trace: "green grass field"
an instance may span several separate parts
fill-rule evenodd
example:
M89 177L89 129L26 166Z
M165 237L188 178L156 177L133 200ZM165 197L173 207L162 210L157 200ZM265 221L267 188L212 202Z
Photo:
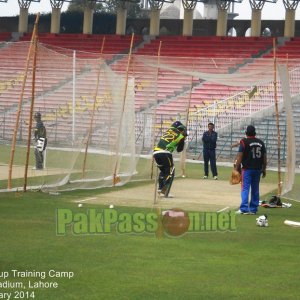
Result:
M113 231L107 234L72 234L70 226L66 235L60 236L56 234L56 217L57 209L69 209L75 213L83 213L89 207L101 210L104 206L86 205L81 209L73 201L109 191L107 188L96 191L83 191L69 192L53 195L37 192L15 193L0 193L0 232L1 236L0 259L0 298L6 293L12 293L11 298L19 294L25 299L32 299L33 293L36 299L260 299L298 299L300 293L299 280L299 241L300 229L287 226L282 223L286 219L300 221L300 203L292 202L292 208L260 209L259 214L267 213L269 218L269 227L263 229L255 225L256 216L236 216L236 231L195 233L189 233L177 238L165 235L158 239L154 233L122 234ZM46 279L35 278L30 276L14 277L13 271L46 272ZM152 212L152 209L144 209L128 207L116 207L118 213L125 212L131 214ZM57 287L29 289L29 283L41 281L46 282L57 282ZM187 172L191 178L199 178L199 165L192 164L187 166ZM73 278L57 277L50 277L53 271L75 273ZM220 180L228 180L230 168L219 168ZM276 182L276 172L269 172L265 182ZM126 186L116 188L126 190L141 183L131 183ZM5 283L12 285L21 282L21 287L5 288Z

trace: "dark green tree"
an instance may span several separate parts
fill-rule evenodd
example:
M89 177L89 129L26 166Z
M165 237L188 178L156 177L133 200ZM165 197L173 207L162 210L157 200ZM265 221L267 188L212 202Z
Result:
M101 13L116 14L117 10L118 2L118 0L110 0L112 1L98 2L95 7L95 12L97 13ZM129 3L127 12L128 18L139 18L144 17L144 13L141 8L141 5L138 0L134 2ZM67 12L83 12L84 8L84 2L88 0L74 0L74 1L70 3L68 7Z

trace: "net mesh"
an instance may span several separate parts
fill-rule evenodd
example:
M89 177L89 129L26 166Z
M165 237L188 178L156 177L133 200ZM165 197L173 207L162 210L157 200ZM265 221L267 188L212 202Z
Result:
M232 163L235 153L229 145L243 137L244 128L250 123L255 124L260 137L264 139L268 149L269 165L276 169L278 162L276 155L276 144L277 138L274 102L278 100L280 113L281 157L282 166L294 173L298 171L299 158L296 150L299 136L290 137L290 133L295 131L300 79L299 68L300 60L277 60L279 76L274 80L275 67L273 59L261 58L252 59L165 57L138 55L102 55L98 53L86 53L40 44L38 46L35 78L33 78L33 57L31 57L26 71L26 59L30 45L28 42L2 43L0 50L0 94L1 108L0 133L2 153L1 157L2 179L7 181L9 165L11 161L11 145L21 96L20 121L17 125L16 140L12 172L12 186L14 190L23 186L27 138L30 130L29 123L32 100L32 87L35 87L33 112L40 112L47 131L48 144L44 156L44 167L43 171L31 170L35 166L34 141L31 141L30 156L28 171L28 188L37 188L49 191L96 188L124 184L131 180L142 180L151 179L155 174L151 155L153 147L160 136L176 119L188 124L189 135L186 150L181 156L174 154L178 170L184 171L184 158L201 157L201 139L208 122L214 122L219 135L218 148L218 160ZM294 189L293 178L285 177L283 191L290 192ZM277 99L273 89L277 88Z

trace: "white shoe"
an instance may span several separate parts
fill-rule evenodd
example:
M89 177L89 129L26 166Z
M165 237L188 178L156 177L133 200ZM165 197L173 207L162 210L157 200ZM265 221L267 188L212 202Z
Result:
M247 215L250 213L248 212L242 212L240 209L234 213L237 214L242 214Z
M214 180L218 180L218 177L216 176L213 177Z
M165 197L164 193L163 193L160 191L158 191L158 197L162 197L160 198Z
M166 195L165 198L174 198L174 195L169 193L167 197Z
M243 212L240 210L236 211L235 214L252 215L255 215L256 213L248 211L247 212Z
M162 198L174 198L174 195L173 195L169 193L167 197L164 193L159 192L161 193L158 193L158 196Z
M203 176L203 179L208 179L208 176Z

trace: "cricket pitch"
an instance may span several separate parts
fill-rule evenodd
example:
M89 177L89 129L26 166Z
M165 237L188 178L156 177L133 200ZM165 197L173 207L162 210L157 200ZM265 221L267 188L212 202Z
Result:
M96 195L92 197L75 201L87 205L89 204L114 205L114 207L123 206L146 207L159 207L163 209L180 208L185 210L204 211L221 211L237 209L239 207L241 199L240 196L241 185L230 185L228 181L217 180L219 181L207 179L206 180L200 179L178 178L175 179L170 193L175 196L172 198L157 198L157 204L154 204L155 190L154 183L124 190L112 191L108 193ZM276 184L262 183L260 185L260 194L263 195L276 189Z

